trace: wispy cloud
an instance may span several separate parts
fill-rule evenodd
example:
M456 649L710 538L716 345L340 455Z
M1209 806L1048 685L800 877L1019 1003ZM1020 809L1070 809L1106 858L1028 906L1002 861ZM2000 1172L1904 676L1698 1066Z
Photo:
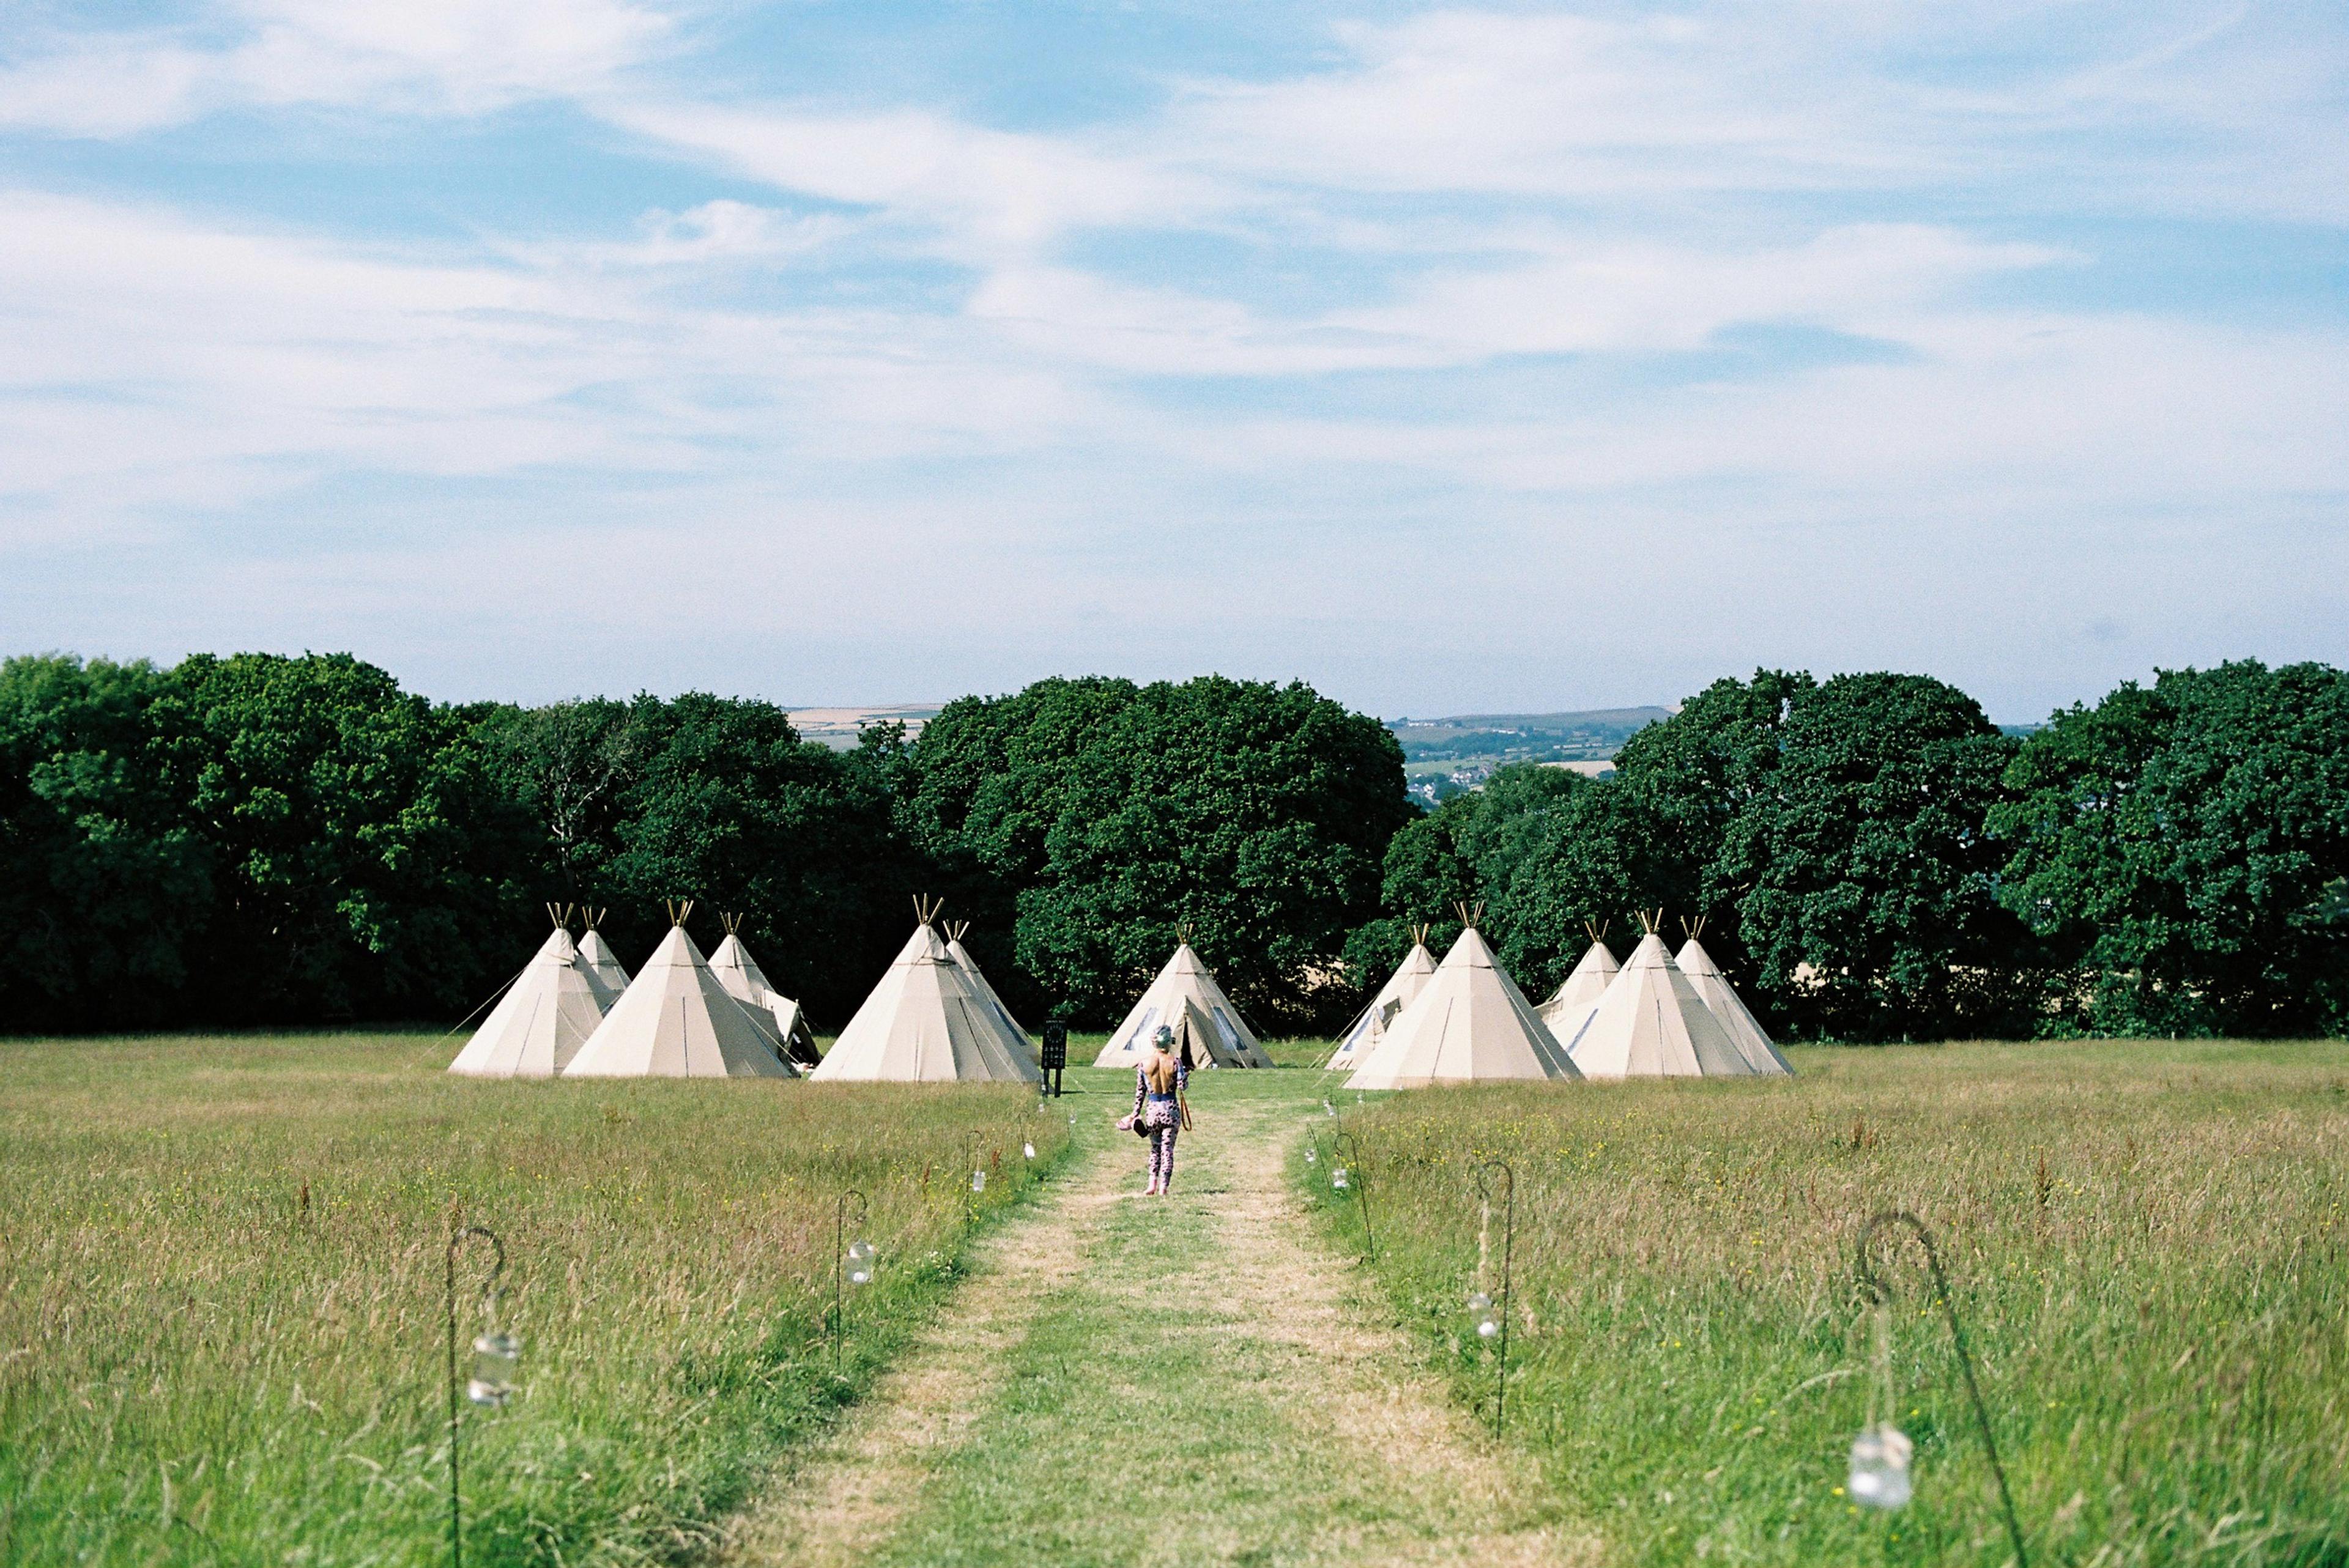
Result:
M1712 530L1757 589L1717 612L1761 642L1829 609L1889 649L1905 645L1848 562L1918 595L1897 542L1950 569L1951 540L2075 574L2085 607L2147 588L2105 529L2127 517L2227 518L2257 539L2209 569L2226 604L2307 591L2285 548L2347 566L2349 325L2306 254L2349 223L2349 59L2338 17L2167 5L1695 7L1436 13L1302 29L1315 46L1257 65L1153 58L1084 115L1009 112L896 60L869 81L791 76L726 47L727 17L626 0L318 4L248 0L136 31L25 27L0 65L0 148L26 152L0 214L0 558L16 563L12 615L162 616L160 576L131 587L120 549L152 544L228 608L151 623L219 627L264 597L403 637L489 616L488 587L537 572L564 606L642 647L683 616L739 640L786 615L856 670L919 624L964 655L1047 613L1082 634L1029 634L1040 661L1092 638L1145 657L1115 606L1185 583L1207 605L1188 623L1234 668L1332 649L1366 672L1395 568L1340 566L1369 538L1521 674L1548 668L1518 603L1527 572ZM451 166L421 198L338 142L386 125L450 129ZM220 157L308 162L307 181L254 202L196 171ZM1661 567L1617 573L1619 622L1682 611ZM2010 582L2011 611L1980 609L1984 665L2053 602ZM2240 258L2264 245L2302 281L2270 295ZM1841 551L1806 586L1757 540L1797 555ZM114 600L62 591L91 570L127 577ZM616 571L629 593L603 604L592 584Z
M0 78L0 125L78 136L114 137L151 130L224 109L316 106L417 113L481 114L518 101L592 92L657 48L672 30L667 16L621 0L242 0L171 27L132 32L57 32L19 39Z

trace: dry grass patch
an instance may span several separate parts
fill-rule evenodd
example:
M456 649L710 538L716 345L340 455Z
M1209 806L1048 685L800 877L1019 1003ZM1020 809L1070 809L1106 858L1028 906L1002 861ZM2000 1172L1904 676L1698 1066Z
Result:
M1844 1455L1863 1415L1869 1348L1852 1281L1851 1243L1860 1221L1883 1207L1914 1210L1941 1238L2034 1554L2046 1563L2337 1563L2349 1559L2349 1317L2343 1226L2349 1183L2349 1049L2338 1044L2151 1043L1800 1051L1795 1082L1549 1086L1413 1092L1347 1114L1367 1149L1385 1286L1466 1398L1490 1408L1493 1365L1461 1309L1480 1260L1475 1160L1506 1157L1519 1177L1511 1425L1578 1511L1599 1521L1627 1561L1998 1563L2008 1553L1950 1353L1910 1253L1900 1266L1895 1341L1900 1421L1918 1441L1918 1501L1893 1517L1861 1516L1839 1495ZM1296 1165L1331 1223L1358 1237L1359 1211L1331 1202L1322 1165Z
M991 1171L984 1210L1016 1202L1035 1179L1023 1143L1049 1163L1065 1145L1068 1125L1019 1089L732 1082L523 1083L452 1079L439 1071L454 1047L426 1037L314 1037L291 1039L28 1042L0 1045L0 1181L10 1194L0 1262L0 1556L12 1562L444 1562L441 1254L452 1212L498 1230L511 1252L509 1315L526 1349L521 1396L468 1426L469 1563L584 1563L671 1558L691 1548L783 1451L864 1385L958 1274L970 1153ZM850 1185L868 1192L883 1270L852 1303L846 1377L834 1378L820 1331L830 1298L834 1194Z

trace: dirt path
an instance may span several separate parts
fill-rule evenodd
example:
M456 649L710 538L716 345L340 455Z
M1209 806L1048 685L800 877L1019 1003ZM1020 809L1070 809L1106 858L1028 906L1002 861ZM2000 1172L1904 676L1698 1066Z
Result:
M1117 1193L1105 1142L1095 1138L1046 1200L978 1244L971 1278L895 1369L884 1377L849 1420L730 1528L716 1560L724 1564L786 1564L824 1568L860 1563L916 1501L936 1458L961 1439L1005 1378L1005 1353L1019 1340L1034 1299L1064 1287L1077 1274L1085 1236Z
M727 1560L735 1564L936 1568L941 1565L1241 1564L1530 1564L1598 1562L1595 1540L1555 1520L1530 1466L1485 1440L1414 1361L1350 1260L1334 1257L1309 1228L1284 1179L1288 1151L1319 1102L1304 1073L1203 1074L1199 1131L1185 1138L1176 1197L1143 1200L1136 1144L1089 1111L1081 1155L1050 1201L994 1237L978 1273L923 1342L835 1439L741 1522Z

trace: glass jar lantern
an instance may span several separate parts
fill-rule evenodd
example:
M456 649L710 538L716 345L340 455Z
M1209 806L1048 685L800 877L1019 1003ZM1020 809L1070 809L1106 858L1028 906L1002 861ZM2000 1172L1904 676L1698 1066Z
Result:
M1912 1496L1911 1469L1912 1440L1889 1422L1865 1428L1853 1441L1847 1483L1848 1497L1856 1504L1888 1511L1902 1509Z
M521 1350L520 1341L511 1334L492 1329L479 1336L473 1342L473 1369L466 1387L467 1398L473 1405L492 1408L502 1408L512 1395Z

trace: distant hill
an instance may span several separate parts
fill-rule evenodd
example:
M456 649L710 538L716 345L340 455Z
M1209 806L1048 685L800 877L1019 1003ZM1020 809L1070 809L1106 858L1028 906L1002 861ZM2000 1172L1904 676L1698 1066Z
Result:
M917 736L926 722L941 710L943 704L903 704L864 707L814 707L789 710L790 720L802 738L843 752L856 747L859 731L868 725L889 722L904 722L909 737Z
M1397 718L1388 723L1403 749L1408 786L1413 797L1429 805L1449 795L1478 788L1499 767L1520 762L1581 765L1578 771L1593 771L1589 766L1611 758L1623 741L1649 724L1671 717L1672 710L1661 706L1538 714L1477 714L1429 718Z

